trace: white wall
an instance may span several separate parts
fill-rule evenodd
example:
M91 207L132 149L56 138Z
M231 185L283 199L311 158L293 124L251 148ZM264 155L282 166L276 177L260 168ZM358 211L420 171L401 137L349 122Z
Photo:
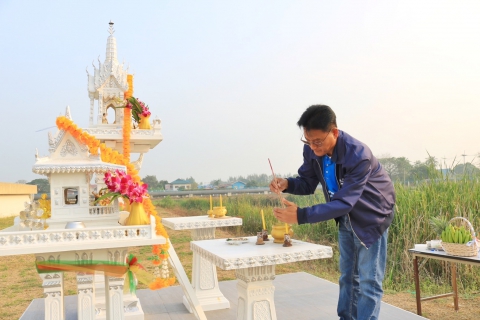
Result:
M24 202L31 202L31 196L26 194L21 195L0 195L0 218L8 217L13 216L18 216L20 212L25 209Z

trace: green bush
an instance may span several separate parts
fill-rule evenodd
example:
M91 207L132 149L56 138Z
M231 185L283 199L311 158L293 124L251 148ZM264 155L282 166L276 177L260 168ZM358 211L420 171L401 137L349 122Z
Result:
M206 215L207 214L207 210L209 210L209 199L203 198L189 198L187 199L183 199L179 201L179 205L183 208L189 210L193 210L204 211Z
M172 208L176 206L175 201L169 196L167 196L155 202L155 204L161 207L166 208Z

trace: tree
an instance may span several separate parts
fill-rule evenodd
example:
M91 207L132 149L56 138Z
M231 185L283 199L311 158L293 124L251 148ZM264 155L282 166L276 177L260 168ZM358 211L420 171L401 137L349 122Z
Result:
M472 163L468 162L464 164L458 164L454 167L453 172L457 175L464 175L468 176L477 175L480 173L480 169L475 166Z
M413 167L408 159L404 157L394 158L396 157L386 157L384 158L378 158L379 161L387 172L392 180L393 181L399 181L405 183L411 180L411 172Z
M50 184L48 180L49 179L35 179L27 183L27 184L32 185L37 185L37 193L50 193Z
M219 179L211 181L211 184L216 187L219 187L217 186L221 183L221 179Z
M190 177L186 179L187 181L191 182L191 187L192 191L194 189L198 189L198 183L196 183L195 179L192 177Z
M245 187L250 188L258 187L258 182L255 180L250 180L246 183Z
M165 190L165 185L168 184L168 181L164 180L160 180L158 183L158 188L161 190Z
M159 184L157 179L156 176L152 175L148 175L142 179L142 182L147 184L149 189L157 189Z
M429 179L429 168L426 164L419 161L416 161L412 169L412 176L415 181L426 180L424 179Z

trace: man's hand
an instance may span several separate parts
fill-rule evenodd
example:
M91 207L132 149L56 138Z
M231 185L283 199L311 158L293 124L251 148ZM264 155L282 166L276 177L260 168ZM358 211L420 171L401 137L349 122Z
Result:
M298 206L296 204L285 199L282 199L283 204L285 204L287 208L274 208L274 216L280 221L285 223L294 224L298 223L297 214L297 210Z
M288 188L288 180L283 178L277 178L272 180L269 186L270 190L275 193L279 194L283 191Z

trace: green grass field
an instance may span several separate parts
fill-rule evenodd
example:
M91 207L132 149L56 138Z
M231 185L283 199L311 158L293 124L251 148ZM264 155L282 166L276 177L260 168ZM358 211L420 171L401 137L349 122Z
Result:
M440 180L434 180L409 186L399 184L395 186L397 198L395 218L389 230L389 241L386 276L383 286L388 290L413 290L413 269L411 257L407 250L413 248L415 243L424 243L429 240L438 238L428 221L432 217L441 216L450 219L458 216L467 218L476 229L480 228L480 184L477 179L464 179L456 181ZM271 226L277 222L272 213L272 208L280 204L278 195L237 195L229 197L224 197L223 204L227 207L228 215L242 217L244 226L229 228L232 233L254 235L262 229L260 210L264 210L267 229L271 231ZM293 226L295 238L316 243L330 245L335 248L337 241L337 228L333 219L326 222ZM426 286L425 290L441 290L450 283L450 270L444 263L428 260L423 269L422 278ZM155 202L159 206L165 208L182 208L189 211L204 214L209 208L209 201L206 197L186 198L175 199L167 197ZM461 290L468 292L476 292L480 286L480 269L459 264L458 271L462 275L459 285ZM286 195L287 200L295 202L300 207L311 206L315 204L324 202L323 195L318 194L303 196ZM337 272L338 256L336 256L327 263L327 272Z

